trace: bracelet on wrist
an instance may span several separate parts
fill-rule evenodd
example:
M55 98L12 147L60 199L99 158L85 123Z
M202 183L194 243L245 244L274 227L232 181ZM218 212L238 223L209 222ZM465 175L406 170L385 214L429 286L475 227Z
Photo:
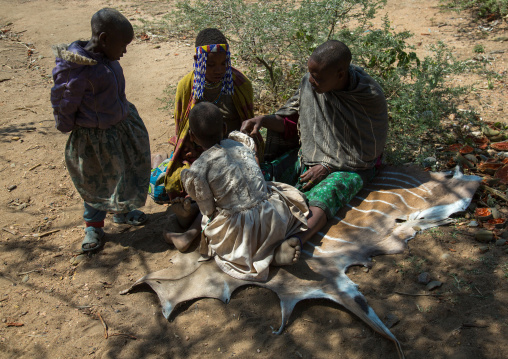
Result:
M323 162L319 163L328 171L328 175L332 173L332 171L329 165Z

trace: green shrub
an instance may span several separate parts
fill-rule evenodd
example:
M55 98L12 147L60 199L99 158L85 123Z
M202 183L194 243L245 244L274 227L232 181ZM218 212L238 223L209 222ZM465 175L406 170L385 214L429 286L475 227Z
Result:
M470 9L474 11L480 18L488 17L492 15L500 16L504 16L508 15L508 0L442 0L447 6L455 8L459 10Z
M245 61L248 67L247 74L257 85L257 93L268 92L275 103L292 95L301 75L305 72L308 56L319 44L333 37L337 30L353 22L359 25L364 24L374 16L376 9L387 0L283 0L261 1L226 0L212 1L198 0L191 2L187 0L177 0L175 4L176 8L168 18L183 31L191 31L194 35L201 29L208 27L217 27L225 33L232 44L233 54L238 60Z
M484 46L480 44L476 44L474 47L473 51L476 53L484 53L485 51Z
M198 0L193 2L176 0L176 10L167 18L174 24L178 24L180 31L191 32L193 37L201 29L207 27L218 27L228 36L233 47L232 51L235 61L244 61L241 69L247 68L247 74L254 82L258 108L263 112L274 110L293 94L307 68L307 59L316 46L329 39L338 39L349 45L353 54L353 62L363 67L381 84L387 97L390 120L390 130L385 154L389 163L419 162L426 157L434 155L436 141L445 144L456 140L456 136L461 136L461 129L476 117L473 113L458 111L456 105L459 95L465 92L465 88L451 87L446 81L446 76L470 70L467 64L454 60L449 49L442 42L431 48L433 55L420 60L406 42L412 35L408 32L393 33L387 16L381 29L373 29L369 22L382 2L363 0L340 0L314 1L278 0L258 2L235 0L210 1ZM453 114L458 124L453 132L442 128L442 120Z

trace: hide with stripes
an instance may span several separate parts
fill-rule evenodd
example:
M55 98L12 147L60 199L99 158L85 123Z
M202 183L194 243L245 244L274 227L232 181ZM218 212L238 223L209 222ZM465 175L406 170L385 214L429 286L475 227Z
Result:
M242 286L251 285L259 286L273 290L281 300L282 322L276 333L281 333L287 323L295 305L302 300L318 298L329 299L342 305L361 319L377 332L395 343L400 357L404 357L399 342L374 312L363 295L358 290L358 286L347 277L346 270L353 265L370 265L371 256L399 253L405 249L406 243L419 231L451 222L450 215L463 211L467 208L479 184L480 178L475 176L464 176L457 168L454 172L444 173L425 172L415 167L387 167L345 207L338 212L334 219L303 248L303 258L292 266L272 268L268 279L265 283L249 282L235 279L222 272L213 261L198 262L199 253L178 254L172 258L171 267L150 274L138 280L133 286L143 283L150 285L157 294L161 302L164 316L169 318L173 310L178 304L192 299L208 297L228 302L234 290ZM121 293L130 292L131 288Z

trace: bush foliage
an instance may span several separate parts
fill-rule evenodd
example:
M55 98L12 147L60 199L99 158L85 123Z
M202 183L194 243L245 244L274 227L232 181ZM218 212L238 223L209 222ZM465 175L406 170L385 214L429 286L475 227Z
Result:
M447 6L455 8L459 10L470 9L474 11L478 16L482 18L489 17L495 17L504 16L508 15L508 0L442 0Z
M382 28L374 29L369 22L385 0L276 0L259 2L236 0L225 0L211 1L197 0L192 2L176 0L176 9L169 18L172 24L178 24L180 31L196 33L205 27L217 27L227 35L232 45L232 55L237 62L242 61L246 64L248 75L254 82L258 96L257 103L263 111L273 110L293 94L307 68L308 57L317 46L328 39L338 39L347 44L353 53L353 62L365 68L382 86L388 101L390 120L389 140L385 151L388 162L396 163L421 160L434 154L435 141L448 142L455 140L449 131L440 131L441 120L453 113L457 121L472 121L473 114L458 111L455 105L459 94L465 92L463 88L450 87L446 82L446 76L468 70L464 62L455 61L444 44L437 44L431 48L433 55L420 60L406 41L412 36L409 32L396 33L390 29L389 20L385 17Z

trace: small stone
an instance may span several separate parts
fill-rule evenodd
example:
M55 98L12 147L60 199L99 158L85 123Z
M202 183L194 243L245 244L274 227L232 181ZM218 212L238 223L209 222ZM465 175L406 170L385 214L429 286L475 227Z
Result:
M487 246L480 246L478 249L479 253L483 254L484 253L488 252L489 251L489 247Z
M29 278L29 275L27 274L22 278L22 282L24 283L28 282Z
M397 316L391 313L390 313L385 316L385 324L387 328L391 328L399 322L400 320Z
M86 257L86 255L85 254L81 254L71 258L70 262L71 264L76 266L83 261Z
M428 284L430 282L431 278L430 274L427 272L423 272L419 274L418 278L418 282L422 284Z
M426 289L427 291L431 291L442 286L443 283L439 281L432 281L427 284Z
M494 157L497 153L497 151L490 149L488 149L487 152L490 157Z
M499 142L504 140L505 139L505 135L503 134L499 134L494 136L493 136L490 138L491 142Z
M478 227L478 225L479 225L477 221L474 220L468 223L469 228L470 227Z
M20 140L20 137L16 136L13 136L11 139L11 140L16 141Z
M502 217L501 213L500 212L500 211L495 208L490 208L492 216L494 219L498 219Z
M364 271L362 272L368 273L369 272L369 268L368 267L364 267L362 270Z
M7 188L7 189L9 192L17 188L17 185L12 185Z
M484 162L488 161L489 158L485 155L481 154L479 154L479 156L482 162Z
M465 156L464 154L464 158L471 162L475 164L478 163L478 159L474 155L470 154L466 154Z
M422 164L423 164L424 167L431 167L435 165L437 161L436 158L432 157L428 157L424 159Z
M482 131L483 131L484 135L486 135L488 137L492 137L500 134L500 131L498 130L493 129L489 127L484 127Z
M504 239L498 239L495 243L496 246L501 246L505 245L507 241Z
M440 257L440 259L444 261L450 258L450 254L448 253L443 253Z
M189 335L188 337L187 335L185 338L186 341L189 341L190 339Z
M485 243L489 243L493 238L493 232L488 230L483 229L479 229L475 234L475 238L478 242Z
M259 353L262 351L259 349L256 350L258 354Z

